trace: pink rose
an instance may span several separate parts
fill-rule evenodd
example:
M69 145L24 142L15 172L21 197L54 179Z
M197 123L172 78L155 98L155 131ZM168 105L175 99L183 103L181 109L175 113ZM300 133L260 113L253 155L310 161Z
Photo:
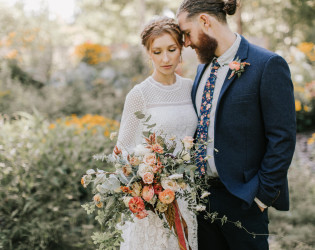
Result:
M144 183L147 184L151 184L153 183L154 175L154 174L150 172L146 172L148 173L145 173L142 177Z
M240 70L240 63L236 61L232 61L234 62L229 63L229 67L231 70L235 70L236 71Z
M145 185L142 191L142 198L146 201L148 202L153 198L154 194L154 188L150 185L151 186L146 185L146 187Z

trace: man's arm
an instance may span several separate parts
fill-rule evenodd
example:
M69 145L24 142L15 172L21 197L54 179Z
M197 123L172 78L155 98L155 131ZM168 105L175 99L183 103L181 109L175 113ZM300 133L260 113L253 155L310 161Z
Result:
M266 63L261 82L260 93L261 106L266 138L267 140L266 151L261 163L261 167L258 173L260 183L256 198L260 200L265 206L270 206L277 199L280 194L280 189L287 177L287 171L290 165L294 153L296 132L295 106L293 86L288 65L283 58L277 55L273 55Z

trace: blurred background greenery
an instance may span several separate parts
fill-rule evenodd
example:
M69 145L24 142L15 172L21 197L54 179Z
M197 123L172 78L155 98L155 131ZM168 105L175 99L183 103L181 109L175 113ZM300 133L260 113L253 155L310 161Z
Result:
M80 184L80 178L88 168L107 167L91 159L94 154L111 151L112 143L108 138L109 133L118 129L125 96L128 91L152 72L151 64L140 45L139 35L144 24L156 15L174 16L181 0L92 0L41 0L0 0L0 230L0 249L94 249L90 236L98 228L93 219L87 216L80 205L91 198ZM289 172L291 199L291 211L281 213L270 208L270 249L315 249L315 240L313 234L315 230L315 185L314 181L315 133L315 23L314 19L315 5L314 0L242 0L240 9L229 21L233 30L243 35L252 42L280 54L289 63L295 88L298 140L295 156ZM183 62L178 69L178 73L193 79L198 62L192 49L184 49Z

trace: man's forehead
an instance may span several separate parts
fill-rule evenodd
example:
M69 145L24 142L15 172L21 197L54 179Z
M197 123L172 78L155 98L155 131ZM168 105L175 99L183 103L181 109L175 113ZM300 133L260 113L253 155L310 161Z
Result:
M192 23L190 19L187 19L187 15L188 13L186 12L181 13L178 17L178 22L181 30L184 31L186 31L184 30L191 26L191 22Z

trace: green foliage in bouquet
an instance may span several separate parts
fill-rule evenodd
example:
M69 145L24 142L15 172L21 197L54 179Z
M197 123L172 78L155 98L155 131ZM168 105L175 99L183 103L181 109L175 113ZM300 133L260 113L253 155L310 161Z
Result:
M81 180L81 184L86 187L93 182L93 201L82 205L88 214L97 213L96 219L101 226L101 232L94 233L93 238L94 243L101 249L114 249L119 246L122 240L122 228L126 221L133 221L135 218L142 219L148 216L152 212L159 216L164 226L174 230L177 235L177 226L175 222L175 211L179 210L176 199L180 198L186 200L188 205L188 209L196 213L205 210L206 197L211 193L206 192L207 186L203 178L196 181L194 177L196 168L193 155L195 151L194 148L193 138L188 136L182 139L182 145L177 145L173 139L167 140L166 135L150 130L156 126L149 123L151 117L146 117L140 112L135 112L136 116L141 120L147 129L143 132L145 143L137 145L133 153L128 152L122 143L118 142L119 147L115 146L113 154L107 155L95 155L96 159L104 159L106 163L110 163L116 168L115 172L109 172L99 169L88 169ZM177 153L174 153L176 147Z
M25 113L18 113L14 120L0 119L0 235L0 249L12 249L16 250L27 249L93 249L90 237L94 227L93 218L85 216L80 206L89 198L89 193L81 185L79 180L86 168L96 167L98 163L91 160L94 151L100 152L109 147L111 142L103 136L104 131L80 130L79 134L77 128L58 124L53 129L49 128L49 122L43 119L40 115L32 116ZM107 165L101 164L106 169Z

